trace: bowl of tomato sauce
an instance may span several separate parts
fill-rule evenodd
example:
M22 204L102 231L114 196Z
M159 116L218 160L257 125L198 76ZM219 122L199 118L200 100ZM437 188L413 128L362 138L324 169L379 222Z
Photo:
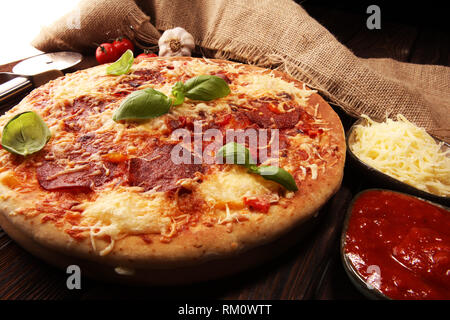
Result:
M429 300L450 300L450 213L449 208L405 193L382 189L369 189L357 194L349 206L344 224L341 240L341 255L345 271L356 288L369 298L374 299Z

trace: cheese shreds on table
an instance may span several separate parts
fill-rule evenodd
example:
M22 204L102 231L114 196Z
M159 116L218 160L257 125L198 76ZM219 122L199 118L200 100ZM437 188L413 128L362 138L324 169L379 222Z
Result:
M28 190L46 206L35 207L29 202L23 202L30 206L22 210L31 216L41 214L48 221L57 221L70 231L84 232L90 239L95 250L95 239L109 237L112 245L100 251L102 255L109 253L117 240L127 235L158 234L166 238L173 237L189 225L212 221L217 225L246 221L263 214L245 206L244 198L262 197L276 207L279 199L288 199L294 197L277 183L249 173L240 166L212 164L207 168L177 171L159 156L154 154L154 150L169 150L174 142L170 135L177 127L187 127L197 121L202 125L222 129L270 128L281 129L284 152L278 163L300 183L318 180L337 163L333 141L329 136L330 126L321 116L318 104L308 104L309 97L317 91L286 80L269 70L259 69L249 72L243 64L219 63L207 59L173 60L145 59L134 63L129 73L121 76L107 75L105 65L69 74L34 91L18 105L0 118L0 126L4 126L11 117L20 112L33 110L43 118L52 133L52 138L40 153L27 158L21 166L14 166L12 154L0 149L0 186L8 191L16 188L14 182L16 178L23 189ZM231 92L228 96L210 101L194 101L187 98L180 106L172 107L167 114L140 122L118 123L112 119L114 112L130 93L146 88L154 88L169 96L175 83L195 76L208 74L223 76L229 84ZM66 221L64 216L53 212L62 201L58 196L63 196L66 204L79 220ZM182 185L191 192L168 199L168 195ZM130 164L144 177L134 176L135 185L130 183ZM205 220L194 212L205 203ZM153 171L171 172L173 179L158 175ZM183 196L190 197L184 204L177 204ZM190 174L195 171L200 175L194 179ZM80 193L62 192L72 189Z
M367 126L362 124L355 126L352 141L349 142L349 146L352 151L359 159L378 170L414 187L427 192L441 196L450 196L450 149L443 151L443 143L438 143L422 128L418 127L407 120L404 116L399 114L396 120L388 119L384 122L378 123L363 115L367 122Z

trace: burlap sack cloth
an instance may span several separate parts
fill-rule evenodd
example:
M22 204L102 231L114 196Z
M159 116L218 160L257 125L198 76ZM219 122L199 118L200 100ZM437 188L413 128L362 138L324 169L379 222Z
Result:
M123 35L135 40L140 47L156 45L161 31L178 26L183 27L195 37L197 53L209 57L230 59L261 66L280 69L307 83L344 109L347 113L357 116L364 113L380 121L388 115L402 114L418 125L424 127L432 134L450 142L450 68L441 66L408 64L389 59L368 59L358 58L297 4L287 0L191 0L85 0L73 11L43 30L33 43L36 48L46 52L64 50L80 51L92 54L97 43Z

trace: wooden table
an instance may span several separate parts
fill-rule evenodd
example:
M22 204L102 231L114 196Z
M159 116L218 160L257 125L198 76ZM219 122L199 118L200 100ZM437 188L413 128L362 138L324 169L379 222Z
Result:
M82 290L68 290L66 286L67 275L61 270L52 267L29 254L11 240L4 232L0 230L0 299L126 299L193 299L197 298L220 299L365 299L348 280L341 263L339 253L339 241L345 210L350 200L358 191L374 185L363 185L352 173L351 168L346 167L344 179L341 189L321 210L318 222L309 235L290 249L260 266L231 277L194 285L178 287L150 287L140 288L101 283L90 279L82 278ZM304 8L356 54L361 57L388 57L403 61L422 64L450 65L450 35L438 29L420 25L410 25L393 21L383 21L381 30L368 30L365 25L366 12L355 12L316 5L304 2ZM344 114L335 106L346 129L353 120ZM0 66L0 71L10 71L14 64ZM89 57L85 62L87 66L93 62L93 57Z

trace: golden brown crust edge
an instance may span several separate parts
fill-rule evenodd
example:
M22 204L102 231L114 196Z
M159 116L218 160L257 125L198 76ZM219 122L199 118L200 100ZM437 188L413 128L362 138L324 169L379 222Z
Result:
M172 269L135 268L133 274L123 275L116 273L114 265L100 264L88 258L84 258L68 255L69 252L63 253L42 244L19 229L6 219L4 215L0 214L0 224L12 239L32 254L50 264L59 268L64 269L71 265L76 265L80 267L82 275L103 281L137 285L179 285L211 280L230 275L256 266L270 259L276 258L311 233L320 220L317 216L296 227L279 239L227 258L222 258L206 261L197 265Z
M0 210L0 223L9 234L30 251L54 264L58 264L58 259L67 260L69 254L86 261L108 265L108 270L113 271L114 267L120 266L137 270L141 269L145 270L183 268L193 265L211 263L215 260L220 261L227 257L231 260L244 252L271 242L295 228L314 214L338 189L342 180L345 157L345 145L344 132L340 121L337 115L332 109L317 93L310 97L310 103L319 103L319 115L330 123L332 128L332 135L339 148L339 161L331 171L327 170L327 176L322 175L311 185L298 191L287 208L279 208L256 224L245 223L233 225L233 232L228 232L225 226L204 227L197 230L187 230L176 237L169 243L162 243L157 240L150 244L145 244L140 236L129 236L116 242L114 249L108 256L99 256L98 252L94 252L89 239L77 241L61 230L49 223L41 224L39 217L27 219L20 215L13 216L4 210ZM276 75L288 81L293 81L301 87L302 83L282 73L275 71ZM233 63L225 60L212 60L221 63ZM251 70L262 68L250 66L245 67ZM100 248L105 247L108 243L101 244L97 241ZM42 254L46 251L52 252L52 254ZM194 58L175 58L188 60Z

